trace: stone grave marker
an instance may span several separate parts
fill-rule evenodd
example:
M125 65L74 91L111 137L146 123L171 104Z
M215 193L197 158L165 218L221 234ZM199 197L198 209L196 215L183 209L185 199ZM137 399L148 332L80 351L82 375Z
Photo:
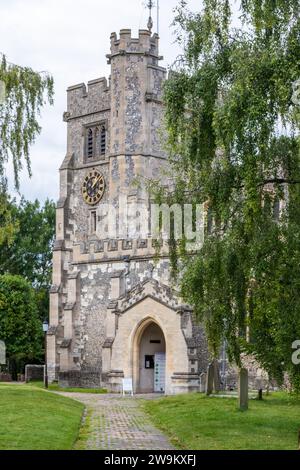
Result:
M248 370L244 368L241 368L239 372L238 389L238 405L239 409L244 411L248 409L248 399L249 401L248 392Z

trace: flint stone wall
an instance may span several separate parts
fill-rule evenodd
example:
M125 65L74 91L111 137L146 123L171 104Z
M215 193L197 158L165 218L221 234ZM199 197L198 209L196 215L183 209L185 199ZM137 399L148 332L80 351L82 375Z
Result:
M83 388L87 389L96 388L101 388L100 372L98 369L88 368L87 369L83 369L79 371L68 371L59 373L59 386L62 388Z

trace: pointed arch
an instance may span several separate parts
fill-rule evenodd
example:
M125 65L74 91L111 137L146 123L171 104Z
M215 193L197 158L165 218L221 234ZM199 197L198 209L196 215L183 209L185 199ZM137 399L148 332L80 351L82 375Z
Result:
M167 342L163 327L158 320L150 315L143 319L137 324L132 337L132 358L133 370L132 368L133 376L133 384L135 392L153 392L154 390L154 369L152 374L151 370L145 372L145 367L143 355L147 352L147 348L143 342L144 335L152 325L157 327L163 339L161 347L160 345L157 351L155 351L155 345L148 345L150 355L154 355L153 352L159 352L167 354ZM149 385L149 380L153 382L153 383ZM165 383L164 385L164 391L165 389Z

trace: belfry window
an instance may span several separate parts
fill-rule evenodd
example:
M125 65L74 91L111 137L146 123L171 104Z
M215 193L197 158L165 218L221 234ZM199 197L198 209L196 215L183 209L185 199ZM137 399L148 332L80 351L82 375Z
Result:
M98 125L90 126L86 128L85 139L85 155L86 159L96 159L105 156L106 152L107 138L107 132L105 124Z
M105 126L101 126L100 133L100 153L101 155L105 155L106 151L106 130Z
M94 155L92 154L94 153L93 150L94 144L93 129L89 128L88 130L87 143L87 157L89 158L93 158Z

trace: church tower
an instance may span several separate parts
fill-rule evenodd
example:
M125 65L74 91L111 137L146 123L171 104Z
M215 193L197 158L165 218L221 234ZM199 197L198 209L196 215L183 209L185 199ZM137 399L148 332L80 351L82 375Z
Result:
M48 347L47 352L48 374L50 381L58 380L62 386L103 387L111 391L121 391L123 378L132 378L135 392L165 392L169 394L197 390L199 386L199 376L207 367L207 352L203 331L194 321L191 309L183 305L170 284L170 265L166 243L157 256L155 240L151 238L150 227L132 233L125 221L141 216L139 207L146 208L144 213L149 213L150 199L145 186L142 182L144 178L159 178L167 160L163 147L162 125L163 113L162 93L166 70L159 65L159 37L148 30L140 30L137 38L132 37L131 30L123 28L118 37L114 32L111 36L111 50L107 57L111 68L111 76L108 82L104 77L68 88L68 104L64 119L67 124L67 154L60 169L60 197L57 205L56 226L56 239L53 255L53 283L50 294L50 326L47 338Z

